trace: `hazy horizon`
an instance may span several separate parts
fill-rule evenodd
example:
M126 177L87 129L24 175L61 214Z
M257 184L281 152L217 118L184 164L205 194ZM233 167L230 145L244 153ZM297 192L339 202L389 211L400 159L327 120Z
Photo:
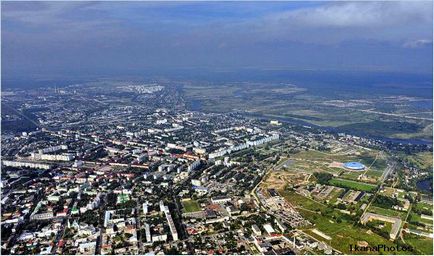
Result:
M189 70L233 71L249 69L330 70L397 72L432 74L432 1L406 2L99 2L14 2L2 1L2 79L49 79L75 77L95 77L109 75L139 75L147 72L166 73Z

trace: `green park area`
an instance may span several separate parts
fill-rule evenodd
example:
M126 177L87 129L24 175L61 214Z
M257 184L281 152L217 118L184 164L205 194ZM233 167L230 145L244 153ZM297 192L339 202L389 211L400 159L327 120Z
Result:
M330 185L357 190L363 191L370 192L374 191L376 189L376 185L360 182L350 180L346 180L337 178L334 178L329 181Z
M433 255L433 239L425 237L418 236L413 234L406 234L404 237L405 243L413 247L415 252L414 254L431 255Z
M433 211L432 212L433 206L430 204L422 202L417 202L419 203L414 204L412 210L417 213L420 214L431 215L432 217Z
M387 166L386 160L387 156L384 152L373 150L368 150L361 148L344 148L339 152L326 152L314 150L302 151L290 156L291 165L283 169L292 172L303 172L307 173L322 172L327 172L344 179L349 180L357 180L361 174L364 174L369 182L376 183L382 175ZM353 161L362 163L366 166L367 170L363 172L355 171L350 171L339 165L346 162L355 162ZM369 191L371 186L367 185L364 190Z
M125 194L119 194L117 197L117 204L122 204L128 201L129 201L129 195Z
M432 215L431 217L430 215L431 219L421 217L423 216L416 213L412 212L411 213L408 219L408 221L411 223L415 223L419 225L421 224L432 227L433 220L432 222Z
M405 218L407 214L408 213L404 211L392 210L394 209L384 208L380 207L371 205L368 210L370 212L386 216L393 217L397 217L403 219L401 220L405 220Z
M432 152L426 151L428 152L421 152L416 154L410 155L405 156L407 161L411 164L420 169L426 170L428 169L432 169L433 165L433 157Z
M294 191L291 191L285 190L283 191L279 191L280 195L282 195L286 200L297 208L305 209L311 211L316 211L314 212L320 211L326 208L326 205L325 205L314 200L310 198L308 198L298 194Z
M366 242L370 245L384 244L388 246L397 246L394 242L389 240L388 235L391 228L391 223L380 223L384 226L381 228L387 236L382 236L369 228L358 223L359 216L348 215L330 206L301 195L290 189L286 189L278 192L297 209L304 218L310 221L313 224L302 228L303 231L321 241L323 241L345 254L353 254L356 252L350 252L349 244L356 244L359 242ZM406 213L397 211L390 209L385 209L371 205L369 210L384 215L405 218ZM350 182L354 189L364 190L377 187L373 185L356 182L357 186L351 181ZM360 254L378 254L378 252L360 252ZM313 230L316 229L325 235L324 237ZM411 252L401 252L397 254L414 254Z
M319 240L323 241L345 254L353 254L356 252L351 252L349 245L352 244L357 244L357 242L365 241L370 245L384 244L388 246L394 246L394 243L388 239L377 234L364 227L360 226L354 224L354 221L341 218L339 222L335 219L333 219L328 216L324 216L320 214L305 210L299 209L300 213L311 222L315 224L315 228L326 235L332 238L330 241L321 236L316 234L309 228L303 231L316 238ZM360 252L360 254L378 254L378 252ZM408 252L397 252L401 254L413 254ZM339 216L338 213L334 213L335 216Z
M420 227L424 227L432 229L433 224L432 219L432 205L426 203L420 202L418 202L412 206L411 211L409 217L407 221L411 224L416 226L414 228Z
M201 208L198 202L194 200L189 199L187 200L183 200L182 203L184 211L185 212L189 213L192 212L196 212L201 210Z

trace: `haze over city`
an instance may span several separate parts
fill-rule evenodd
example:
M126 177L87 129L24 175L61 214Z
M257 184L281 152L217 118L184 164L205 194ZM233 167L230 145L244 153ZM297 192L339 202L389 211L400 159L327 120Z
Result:
M41 76L50 78L59 77L117 74L138 74L143 70L166 71L164 70L202 68L232 70L247 68L268 69L293 69L396 71L432 73L432 1L378 2L371 1L357 2L80 2L14 2L2 1L2 62L9 64L3 66L2 74L6 79L27 76Z

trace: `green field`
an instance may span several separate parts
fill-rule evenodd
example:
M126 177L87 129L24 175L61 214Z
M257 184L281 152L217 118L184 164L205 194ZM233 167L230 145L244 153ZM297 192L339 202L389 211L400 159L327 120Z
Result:
M420 212L426 211L426 215L432 215L433 211L432 212L433 206L427 203L419 202L417 204L413 205L413 210L417 211L415 210L422 211Z
M338 152L334 153L311 150L299 152L291 156L292 165L286 169L291 172L302 172L306 173L325 172L332 174L340 178L344 182L338 182L334 180L335 184L331 183L331 185L336 185L352 189L356 189L366 191L371 191L375 186L375 184L383 174L383 172L387 165L386 161L387 157L387 154L383 152L375 150L368 150L361 148L341 148ZM367 171L361 172L350 171L331 163L341 163L350 162L352 161L362 162L361 163L368 167ZM358 180L359 176L363 174L367 177L366 181L363 182ZM353 181L356 183L349 183Z
M384 173L380 171L368 170L366 173L367 176L371 177L380 178L383 174Z
M412 234L406 234L404 237L406 244L410 245L415 249L416 253L426 255L433 255L433 239L428 238L414 235Z
M311 199L298 194L294 191L284 190L286 191L279 191L282 196L290 203L295 206L302 216L314 224L314 228L333 238L332 240L328 240L312 232L312 227L310 226L303 229L303 231L316 238L321 241L323 241L345 254L353 254L356 252L349 252L349 244L357 244L358 241L366 241L370 245L384 244L388 246L393 246L394 243L387 239L375 233L370 232L366 227L356 226L353 224L354 220L347 220L348 216L336 210L334 210L325 216L322 212L328 208L324 205ZM391 226L389 223L385 223L385 231L390 230ZM413 254L410 252L400 252L397 254ZM370 252L360 252L360 254L365 254ZM371 252L371 254L377 254L379 253Z
M336 188L330 193L329 198L330 198L329 201L330 204L334 204L336 203L338 198L342 192L344 190L340 188L338 188L340 189Z
M355 152L353 148L345 149L344 147L343 152L348 152L349 149L351 153L334 153L312 150L299 152L291 156L292 164L285 170L292 172L302 172L306 173L323 172L327 172L336 175L340 175L343 179L356 180L363 173L357 172L347 171L343 168L331 166L331 163L336 162L341 163L353 161L358 161L362 162L367 166L372 166L366 174L370 179L377 180L382 175L385 164L384 158L386 157L385 153L381 153L375 150L370 151L362 149L357 149Z
M198 202L194 200L184 200L183 202L182 200L183 209L184 207L184 212L188 212L186 213L192 212L196 212L201 210L201 208Z
M279 118L289 121L302 121L320 126L337 127L341 132L358 133L380 136L406 138L419 138L432 139L432 120L416 120L399 115L403 113L417 113L421 109L413 107L410 101L398 97L385 99L377 93L357 93L359 99L354 99L354 93L344 93L336 89L327 90L315 86L311 87L304 84L296 85L288 83L267 83L256 81L213 83L203 81L197 82L190 82L183 84L182 93L187 102L200 102L200 106L193 108L206 112L212 112L245 111L255 116L271 118ZM422 117L431 117L433 113L425 113ZM340 100L335 100L337 90ZM393 117L389 114L399 114ZM315 89L310 91L309 87ZM192 109L193 104L189 104Z
M426 124L426 126L422 129L416 132L410 133L398 133L393 135L393 137L398 138L404 139L421 138L431 139L432 140L433 129L433 125L431 122L430 124Z
M397 217L402 219L403 220L404 220L407 214L407 212L394 210L392 209L387 209L371 205L368 210L370 212L392 217Z
M311 150L307 151L302 151L294 155L294 158L300 159L298 158L319 162L331 162L335 161L342 162L353 161L356 156L327 153L314 150Z
M406 158L407 160L408 161L413 164L417 167L421 169L432 169L433 165L433 157L432 152L428 152L430 151L426 152L422 152L417 154L407 156Z
M320 236L315 234L309 230L303 230L308 234L313 236L319 240L324 241L328 244L337 249L341 251L345 254L357 254L356 252L351 252L349 246L351 244L357 244L358 241L366 241L370 245L384 244L388 246L393 246L394 243L383 237L377 234L368 232L368 229L361 227L355 226L351 223L345 221L338 223L334 220L332 224L330 218L314 213L300 209L300 213L306 218L313 223L315 223L315 228L319 230L328 236L332 237L332 240L326 240ZM373 252L360 252L359 254L377 254L379 253ZM406 252L397 252L403 254L413 254Z
M356 123L340 126L340 130L350 132L359 132L368 131L372 134L379 136L392 137L404 137L413 134L417 134L422 137L426 139L432 139L432 135L422 133L426 127L430 123L426 121L422 122L416 122L412 120L408 119L404 121L394 118L384 121L377 117L376 119L370 122Z
M358 161L362 163L367 167L371 169L382 171L387 167L387 163L385 159L371 153L364 152L359 158Z
M419 215L415 213L412 212L409 217L411 220L412 221L418 222L426 225L431 226L433 225L433 221L428 219L422 218L421 215Z
M290 203L297 207L299 207L312 211L317 211L326 208L326 206L309 198L303 197L305 196L300 195L293 191L285 191L279 191L279 193Z
M365 183L348 180L338 179L339 178L334 178L329 181L330 185L347 188L357 190L371 192L369 191L374 191L376 187L376 185Z
M345 172L341 175L339 177L343 179L356 180L357 180L357 178L362 174L358 172L354 172L348 171L349 172Z

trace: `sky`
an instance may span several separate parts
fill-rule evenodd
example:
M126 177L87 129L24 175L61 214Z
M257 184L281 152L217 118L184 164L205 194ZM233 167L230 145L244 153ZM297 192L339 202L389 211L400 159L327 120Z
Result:
M368 1L354 2L159 2L13 2L1 1L1 28L2 78L37 77L62 77L116 74L138 74L144 70L208 69L213 70L262 69L384 71L418 73L432 73L433 1L379 2Z

